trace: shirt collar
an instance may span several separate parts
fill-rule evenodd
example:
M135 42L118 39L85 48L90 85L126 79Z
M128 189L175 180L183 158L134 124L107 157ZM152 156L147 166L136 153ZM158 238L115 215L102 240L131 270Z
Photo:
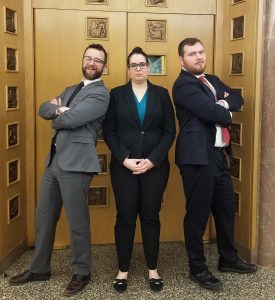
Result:
M89 84L95 82L103 80L100 78L98 78L94 80L82 79L83 83L84 81L84 86L88 85Z

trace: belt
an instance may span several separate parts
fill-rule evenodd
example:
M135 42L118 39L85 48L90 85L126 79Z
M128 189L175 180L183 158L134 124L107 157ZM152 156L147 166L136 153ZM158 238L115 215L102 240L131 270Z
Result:
M215 151L219 151L222 152L225 148L226 147L213 147L214 152Z

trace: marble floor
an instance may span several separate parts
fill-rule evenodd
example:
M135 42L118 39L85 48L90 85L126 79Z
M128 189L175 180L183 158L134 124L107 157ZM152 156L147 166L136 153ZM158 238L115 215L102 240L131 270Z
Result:
M188 275L187 260L183 242L174 242L172 243L161 243L160 249L159 270L164 280L164 289L158 293L154 293L149 290L147 279L147 271L145 265L142 245L135 244L128 281L128 290L123 294L119 294L114 291L112 287L112 281L117 271L115 249L114 245L102 245L92 246L92 277L91 282L83 292L69 299L104 299L109 300L114 299L129 300L142 299L185 300L213 300L217 299L222 300L232 299L236 300L240 299L259 300L275 300L275 268L264 267L260 267L256 274L236 274L222 273L218 272L216 267L217 261L217 253L215 244L206 244L205 248L208 264L212 273L216 276L223 282L223 286L221 290L213 292L201 288L189 280ZM54 250L52 261L52 277L49 281L43 282L29 283L22 286L9 286L8 281L9 277L23 271L28 268L33 254L33 250L28 250L8 269L1 275L0 282L0 299L11 300L22 300L67 299L61 295L72 277L72 271L70 265L70 249L65 250Z

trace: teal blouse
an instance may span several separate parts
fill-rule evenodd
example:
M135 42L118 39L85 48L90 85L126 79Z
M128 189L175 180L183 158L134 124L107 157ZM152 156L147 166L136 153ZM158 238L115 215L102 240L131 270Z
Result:
M135 94L136 93L133 93L134 95L135 100L138 112L139 118L142 124L143 124L144 119L146 110L147 98L147 91L146 91L140 102L138 100Z

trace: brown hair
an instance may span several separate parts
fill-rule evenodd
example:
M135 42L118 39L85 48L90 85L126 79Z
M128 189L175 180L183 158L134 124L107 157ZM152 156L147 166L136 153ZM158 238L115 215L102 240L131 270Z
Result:
M104 52L104 64L108 63L107 62L107 56L108 56L106 51L102 45L100 44L92 44L88 45L85 49L83 53L83 58L85 54L88 49L96 49L100 51Z
M204 44L197 38L191 37L193 38L187 38L181 41L178 46L178 52L179 56L182 56L183 58L184 52L184 48L186 45L191 46L195 45L196 43L200 43L202 45Z
M144 56L146 60L147 65L149 62L149 60L147 54L143 51L141 47L135 47L129 54L127 58L127 65L128 67L130 63L130 59L132 55L136 54L140 54Z

